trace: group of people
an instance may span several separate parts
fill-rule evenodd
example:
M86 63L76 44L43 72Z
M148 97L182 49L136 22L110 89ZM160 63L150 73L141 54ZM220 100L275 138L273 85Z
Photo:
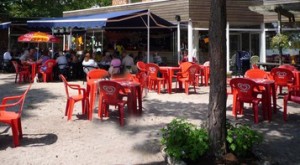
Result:
M60 51L56 50L53 57L52 54L52 52L47 49L43 49L40 51L34 48L27 48L29 49L24 49L23 53L16 59L20 65L29 65L35 62L38 66L42 66L47 60L52 59L52 57L56 60L56 65L53 70L55 77L53 78L58 79L58 74L64 74L68 78L74 79L78 79L84 78L84 73L86 73L90 70L97 68L101 68L107 70L110 75L121 74L127 72L132 73L136 73L137 71L136 63L139 61L147 62L148 58L146 54L139 52L135 54L130 53L125 50L120 51L116 50L112 52L107 51L102 53L100 52L93 52L85 51L82 55L73 50L67 51ZM149 62L159 64L157 65L162 65L163 61L157 52L155 52L149 56ZM12 57L9 50L3 54L3 60L8 62L12 60ZM45 66L39 68L45 71L48 68Z

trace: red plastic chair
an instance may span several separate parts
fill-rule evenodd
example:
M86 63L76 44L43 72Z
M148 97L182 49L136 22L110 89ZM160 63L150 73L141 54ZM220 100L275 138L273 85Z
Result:
M252 103L254 116L254 122L257 123L258 123L258 105L261 101L262 103L262 99L257 97L257 91L260 91L259 86L253 81L249 79L243 78L235 78L230 81L230 85L232 90L235 95L236 93L236 99L237 100L233 99L233 105L237 105L238 108L240 113L243 114L243 103ZM238 112L236 107L233 107L236 109L233 109L233 113L235 116L235 118L237 118L237 114ZM265 117L265 111L263 114L264 114Z
M21 95L15 96L6 97L2 99L2 102L0 106L0 122L3 123L10 125L12 129L13 140L14 146L15 147L19 146L20 144L19 140L23 137L21 122L21 116L25 99L26 96L31 87L31 84L30 84L26 91ZM16 108L16 110L14 111L9 111L5 109ZM12 101L15 101L13 104Z
M18 80L19 83L24 82L29 82L30 78L30 74L31 76L29 69L30 68L23 67L16 62L18 61L12 61L12 63L15 69L16 75L15 79L15 83L17 83L17 79L19 78L19 82Z
M147 96L148 90L148 75L144 72L140 72L138 73L137 73L134 79L134 81L136 81L140 83L141 85L141 91L144 97Z
M87 74L86 78L88 82L90 79L98 79L105 78L109 76L109 74L106 70L102 69L92 69L94 70L90 70Z
M47 60L44 64L43 64L40 66L39 73L42 74L43 82L52 81L53 81L53 69L56 64L56 61L52 59Z
M164 78L167 77L163 75L163 78L158 77L159 70L159 66L153 63L148 63L150 64L146 64L146 68L148 77L148 86L149 90L155 89L155 85L157 88L157 93L160 94L161 88L161 84L165 84L164 83L166 79Z
M65 113L65 116L68 116L68 120L71 120L73 112L74 104L79 101L83 102L82 103L82 114L85 114L90 115L86 113L88 113L89 103L88 96L85 89L80 87L80 85L76 84L69 84L65 78L61 73L59 76L64 83L65 87L65 89L67 97L67 101ZM70 95L69 93L69 89L72 89L77 90L78 94L76 95Z
M192 64L186 71L182 73L182 74L182 78L179 74L177 80L180 83L184 84L185 88L185 92L188 96L189 92L189 86L192 85L193 85L195 93L196 93L196 86L198 83L199 79L197 78L197 74L198 74L200 70L200 66L197 64ZM177 86L177 82L176 83L176 88ZM183 76L184 75L186 75L186 77Z
M300 104L300 86L295 86L291 87L287 95L285 95L283 100L284 102L283 106L284 110L283 115L284 121L287 121L287 105L288 101L290 101Z
M270 73L274 80L275 81L276 91L277 91L278 86L280 89L280 94L282 94L282 87L287 87L289 88L293 86L295 79L293 72L288 69L282 68L273 68Z
M139 71L140 72L146 72L146 64L144 62L140 61L138 61L137 64L136 64Z
M112 81L104 80L99 82L100 90L99 104L98 109L99 107L98 114L102 120L104 114L107 118L109 116L108 109L110 104L111 105L118 106L119 114L119 121L121 126L125 125L124 124L124 107L126 103L127 105L127 101L123 100L123 97L126 96L126 92L123 86L122 87L119 83Z
M291 71L297 71L296 67L292 65L286 64L282 65L280 65L279 68L283 68L287 69Z
M189 62L184 62L179 65L179 66L181 70L179 71L181 72L177 72L177 74L173 76L173 77L177 79L177 77L187 77L188 73L186 72L188 69L193 63Z
M263 70L257 69L250 69L246 71L244 77L247 78L256 78L267 79L269 78L268 73Z

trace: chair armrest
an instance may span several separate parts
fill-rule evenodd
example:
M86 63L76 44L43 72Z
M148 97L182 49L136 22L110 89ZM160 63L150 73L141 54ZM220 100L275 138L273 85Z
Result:
M71 89L78 90L78 94L81 94L81 91L84 93L82 94L86 96L86 92L87 93L85 88L81 88L80 85L76 84L68 84L68 85Z
M20 96L12 96L6 97L2 99L2 103L1 104L3 105L7 103L7 101L20 99L22 96L23 95L18 95Z

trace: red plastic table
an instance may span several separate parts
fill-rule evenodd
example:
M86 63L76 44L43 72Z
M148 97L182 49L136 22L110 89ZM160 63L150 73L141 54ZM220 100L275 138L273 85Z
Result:
M174 73L174 71L178 71L182 69L179 67L165 66L161 66L159 67L160 71L167 73L168 77L168 93L171 94L172 92L172 80Z

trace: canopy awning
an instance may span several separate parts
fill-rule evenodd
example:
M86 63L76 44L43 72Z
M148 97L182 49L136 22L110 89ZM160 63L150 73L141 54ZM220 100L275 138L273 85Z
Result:
M173 26L175 25L171 23L146 10L128 10L126 11L121 11L104 13L98 14L88 15L74 16L54 18L46 18L38 20L31 20L27 21L28 27L38 27L55 28L68 27L75 28L73 27L82 28L139 28L147 28L147 18L149 13L150 21L150 27L153 28L153 27L164 28Z
M10 27L11 23L12 22L2 22L4 23L0 23L0 29L6 29Z

